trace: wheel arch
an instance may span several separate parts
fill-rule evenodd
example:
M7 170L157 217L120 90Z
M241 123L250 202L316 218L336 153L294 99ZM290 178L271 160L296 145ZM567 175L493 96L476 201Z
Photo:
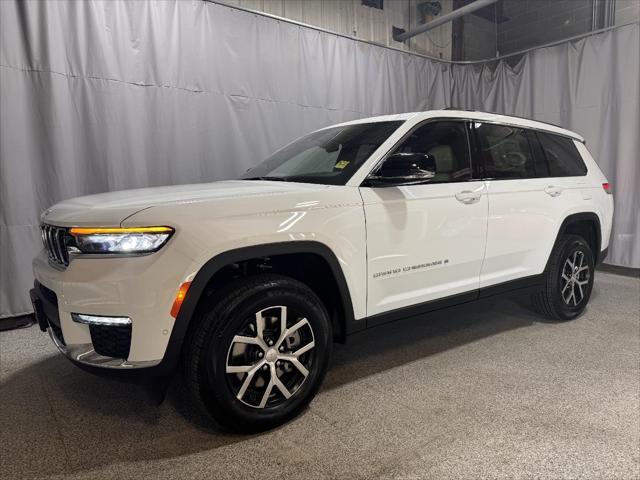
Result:
M174 370L179 361L183 344L193 317L212 280L226 268L239 263L268 258L281 258L289 256L312 255L324 262L332 275L338 299L337 303L339 308L338 312L329 312L335 329L335 319L339 330L336 340L344 341L346 335L361 328L355 324L354 311L349 288L342 269L336 256L332 250L324 244L316 241L296 241L264 244L243 247L218 254L210 259L198 270L187 292L175 322L162 363L170 370Z
M594 255L595 264L599 264L606 254L600 250L602 241L601 234L601 224L599 216L593 212L581 212L569 215L565 218L560 226L554 243L551 252L548 254L550 259L551 253L556 249L562 236L566 234L577 234L584 238L589 243ZM545 272L549 264L549 259L545 268Z

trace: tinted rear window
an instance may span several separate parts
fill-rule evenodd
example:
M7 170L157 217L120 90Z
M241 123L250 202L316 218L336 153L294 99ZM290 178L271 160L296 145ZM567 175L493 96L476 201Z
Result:
M485 178L502 179L532 178L536 176L534 162L524 128L497 124L474 122L473 127L476 136L478 152L484 162Z
M539 132L535 132L539 140L541 149L546 161L550 177L583 176L588 172L573 140L569 138L547 133Z

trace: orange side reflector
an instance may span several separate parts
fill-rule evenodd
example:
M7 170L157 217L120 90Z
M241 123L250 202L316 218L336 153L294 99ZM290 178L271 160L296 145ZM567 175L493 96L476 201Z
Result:
M180 287L173 303L170 314L173 318L177 318L179 312L182 304L189 288L192 282L183 282Z

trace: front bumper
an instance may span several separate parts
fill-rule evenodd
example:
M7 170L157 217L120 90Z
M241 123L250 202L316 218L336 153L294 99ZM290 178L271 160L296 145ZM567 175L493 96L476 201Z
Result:
M93 367L116 369L128 369L153 367L159 364L161 360L130 361L125 358L119 358L103 355L97 352L93 340L91 342L67 345L62 331L56 294L42 285L36 280L34 284L34 288L30 291L30 295L34 310L34 314L42 331L47 331L58 350L75 363Z
M143 376L171 370L166 364L176 364L174 357L167 362L167 350L172 342L175 320L170 314L172 304L180 285L190 274L191 258L181 253L180 249L164 249L152 255L118 258L75 258L65 270L51 265L44 250L33 260L33 270L36 283L32 293L35 310L40 310L40 328L48 330L57 348L66 356L79 366L97 373L131 376L125 372L137 371ZM93 316L114 317L128 317L132 323L126 327L94 326L73 321L73 313Z

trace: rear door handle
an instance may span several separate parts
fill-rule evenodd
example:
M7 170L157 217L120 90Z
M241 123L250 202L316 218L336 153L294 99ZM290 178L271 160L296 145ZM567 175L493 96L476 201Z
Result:
M471 204L475 203L479 201L481 197L481 193L465 190L455 194L456 199L462 203L467 204Z
M556 197L562 194L562 188L556 186L550 185L544 188L545 193L546 193L552 197Z

